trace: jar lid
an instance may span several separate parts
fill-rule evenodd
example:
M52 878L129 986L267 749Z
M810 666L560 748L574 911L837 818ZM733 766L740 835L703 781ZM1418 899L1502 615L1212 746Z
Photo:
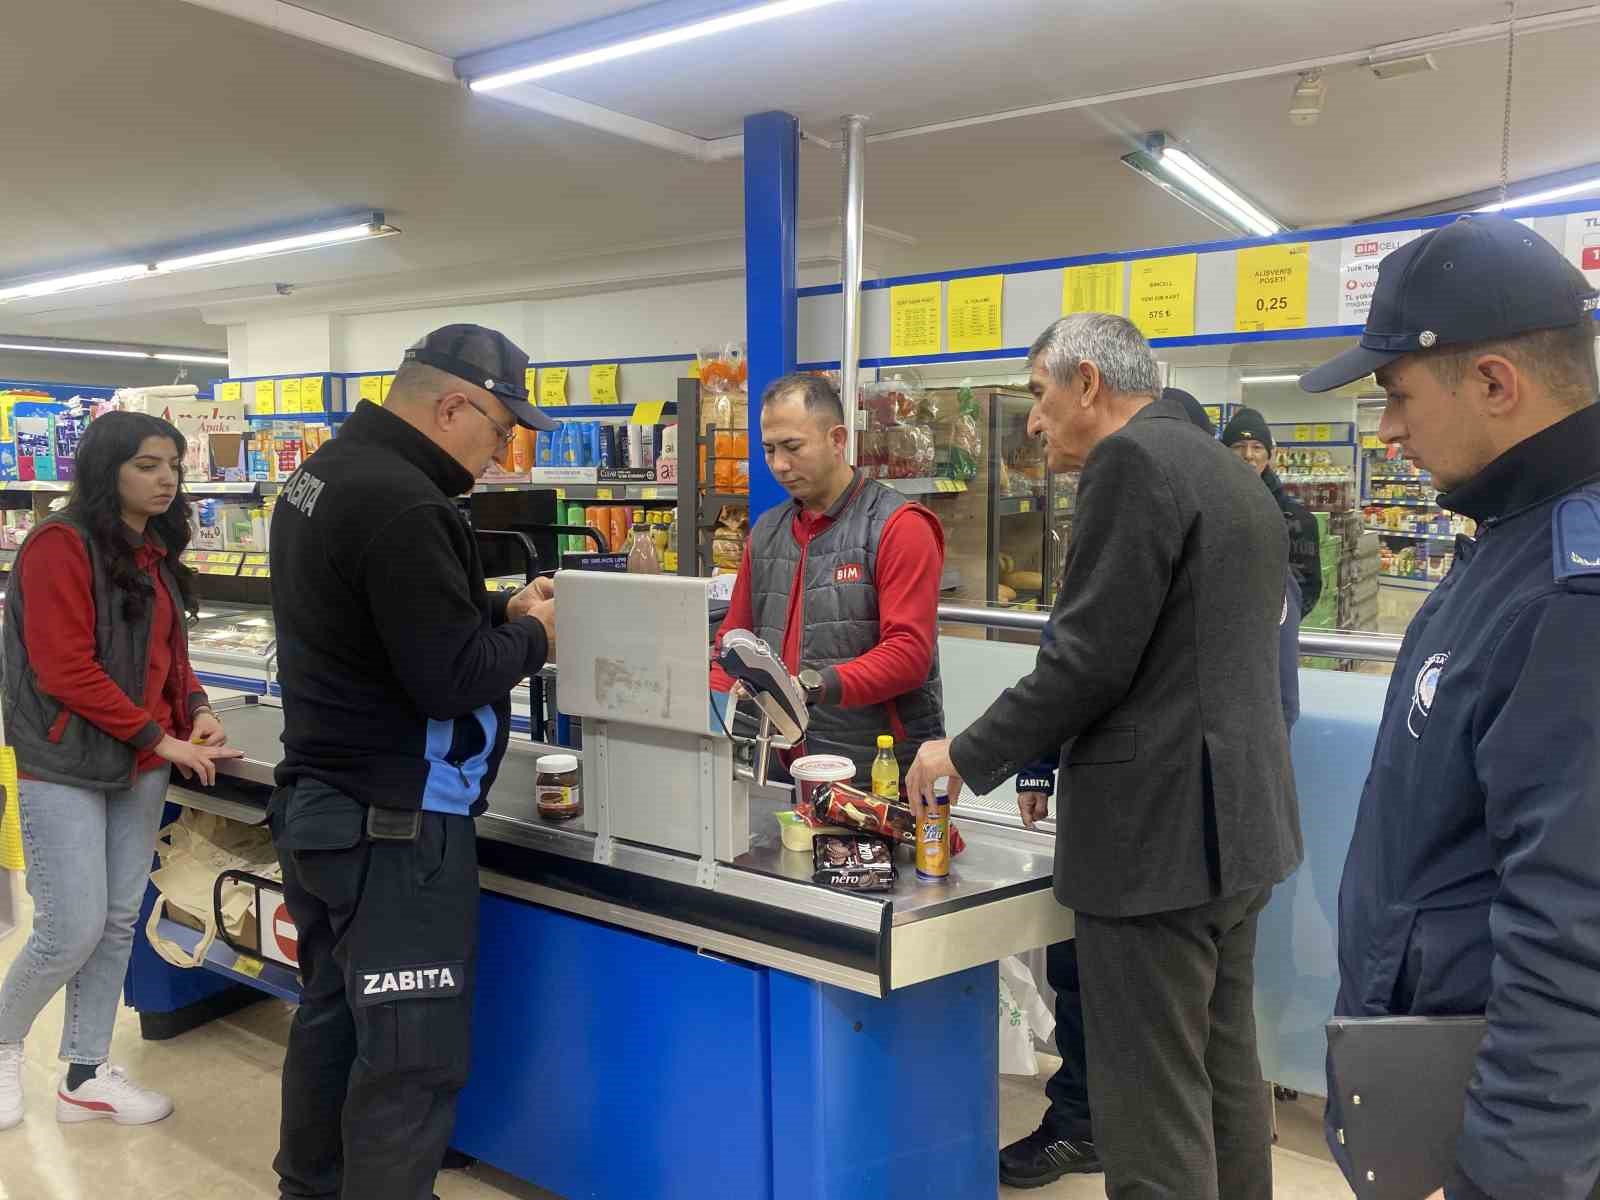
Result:
M542 774L565 774L578 770L579 760L575 755L563 754L541 756L536 761L536 770Z

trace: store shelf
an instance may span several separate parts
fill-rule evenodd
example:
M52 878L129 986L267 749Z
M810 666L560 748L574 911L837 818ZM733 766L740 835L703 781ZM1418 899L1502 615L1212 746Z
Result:
M542 407L542 411L556 419L593 419L610 418L631 419L639 405L625 403L614 405L566 405ZM676 415L677 407L675 402L667 402L663 409L663 417Z
M1380 573L1380 580L1391 586L1407 587L1413 590L1432 590L1436 585L1436 581L1407 576Z
M586 501L657 501L671 503L677 500L677 487L672 484L621 483L601 484L559 484L543 482L532 483L523 481L511 482L497 481L477 484L473 492L494 493L544 491L555 490L560 499Z
M303 422L334 424L342 423L350 414L343 412L311 412L302 413L246 414L246 421L277 422Z
M912 497L939 494L964 494L969 488L965 481L946 478L930 477L914 479L883 479L878 481L904 495Z
M1363 506L1374 507L1407 507L1438 508L1439 506L1436 502L1432 501L1405 499L1392 499L1364 497L1362 502Z
M996 510L999 516L1005 517L1031 514L1042 510L1042 502L1034 497L1009 497L996 500Z
M1427 533L1414 531L1389 529L1380 527L1364 526L1364 530L1384 536L1417 540L1447 542L1453 544L1459 535L1454 533L1448 534Z
M1370 483L1432 483L1431 475L1425 474L1403 475L1374 475L1369 476Z

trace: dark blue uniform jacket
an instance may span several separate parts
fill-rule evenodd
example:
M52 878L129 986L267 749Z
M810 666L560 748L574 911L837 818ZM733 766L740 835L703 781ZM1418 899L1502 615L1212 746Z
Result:
M1394 671L1340 889L1338 1013L1351 1016L1487 1014L1488 1030L1468 1093L1456 1171L1446 1190L1450 1200L1579 1200L1590 1195L1600 1171L1600 406L1591 406L1512 449L1440 502L1480 522L1477 539L1459 538L1453 567L1413 620ZM1329 1131L1342 1123L1330 1101Z

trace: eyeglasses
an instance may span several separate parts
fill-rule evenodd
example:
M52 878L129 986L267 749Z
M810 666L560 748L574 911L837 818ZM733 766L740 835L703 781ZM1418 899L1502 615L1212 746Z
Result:
M493 426L496 431L503 446L510 446L515 438L515 426L508 427L503 425L476 403L469 399L468 404Z

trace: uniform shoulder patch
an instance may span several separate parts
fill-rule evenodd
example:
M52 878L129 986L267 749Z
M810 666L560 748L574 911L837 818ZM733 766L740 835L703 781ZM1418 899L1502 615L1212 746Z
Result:
M1555 507L1552 521L1554 577L1557 581L1586 576L1600 576L1600 490L1586 488L1560 499Z

